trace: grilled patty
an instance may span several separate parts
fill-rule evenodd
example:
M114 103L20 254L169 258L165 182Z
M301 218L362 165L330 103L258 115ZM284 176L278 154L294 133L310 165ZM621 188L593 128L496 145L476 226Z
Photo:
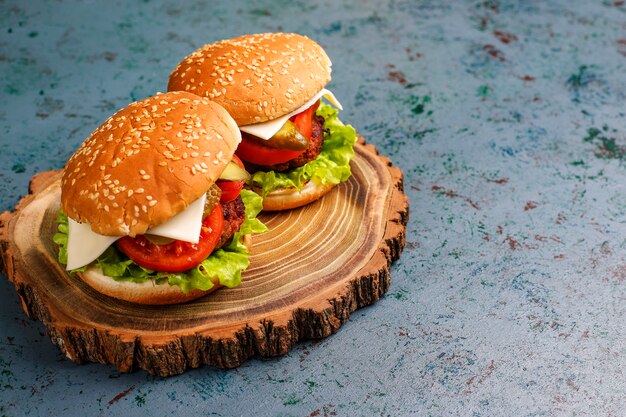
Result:
M237 198L229 202L221 204L224 220L224 225L221 237L217 244L216 249L221 247L228 243L236 231L238 231L245 219L245 206L240 195Z

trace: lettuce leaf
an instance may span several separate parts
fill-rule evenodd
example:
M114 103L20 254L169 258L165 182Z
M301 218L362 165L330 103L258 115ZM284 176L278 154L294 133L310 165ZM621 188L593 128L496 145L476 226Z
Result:
M315 181L320 184L338 184L345 181L351 176L350 161L354 155L353 147L357 140L356 133L352 126L343 124L338 117L338 110L323 102L318 109L317 114L325 118L324 126L328 131L325 135L322 151L316 159L302 166L286 172L279 172L271 171L265 172L259 171L253 174L247 184L259 188L263 196L276 189L294 187L300 190L309 181Z
M262 198L252 191L242 189L241 196L245 206L246 217L239 230L234 235L230 243L214 252L206 259L197 266L181 273L168 273L149 270L138 265L113 246L109 247L95 262L104 274L118 281L130 281L138 283L153 280L158 284L179 285L182 291L186 293L195 288L202 290L208 290L214 285L210 278L217 276L221 285L231 288L238 286L241 282L241 274L249 265L249 252L247 247L241 242L243 235L261 233L268 229L256 216L262 209ZM56 221L58 225L57 232L53 237L53 241L59 245L58 261L67 265L68 220L65 213L59 211ZM69 272L73 273L84 271L87 267L83 267Z

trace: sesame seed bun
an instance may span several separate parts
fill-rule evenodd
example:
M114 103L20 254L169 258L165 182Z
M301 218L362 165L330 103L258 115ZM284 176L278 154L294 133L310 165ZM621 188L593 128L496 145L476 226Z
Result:
M136 283L129 281L117 281L103 274L101 269L96 266L91 266L83 272L76 273L84 282L97 291L108 296L130 302L147 305L158 305L177 304L193 300L213 292L222 287L217 277L212 277L211 280L214 285L211 289L204 291L197 289L193 289L186 293L182 292L179 286L166 283L158 284L151 280L141 283ZM249 249L251 245L251 235L244 235L243 242Z
M63 211L71 218L80 223L89 223L93 232L110 236L139 235L171 218L203 195L216 180L230 160L241 139L240 133L234 121L220 105L187 92L170 92L150 97L131 104L114 114L89 136L66 164L61 187L61 203Z
M331 61L319 44L304 36L291 33L265 33L263 34L247 35L206 45L192 53L180 62L170 75L168 91L188 91L210 99L222 105L233 117L239 126L263 122L274 119L298 109L316 94L331 80Z
M263 210L268 211L276 211L292 209L306 205L318 199L330 191L334 186L334 184L320 184L310 181L305 184L301 190L294 187L290 188L283 188L274 190L267 194L263 199Z

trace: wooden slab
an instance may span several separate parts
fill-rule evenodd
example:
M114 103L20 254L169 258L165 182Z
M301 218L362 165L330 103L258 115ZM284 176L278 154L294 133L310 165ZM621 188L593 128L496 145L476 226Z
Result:
M408 201L403 191L403 174L372 146L361 141L356 147L356 156L352 163L353 176L319 201L300 209L276 213L265 213L260 216L271 231L254 237L251 264L240 287L222 290L190 303L170 306L142 306L110 298L94 291L77 278L69 275L56 261L57 249L51 238L57 229L54 220L60 204L60 171L42 173L32 178L29 196L24 197L13 213L5 212L0 215L0 268L14 284L25 311L30 317L43 322L52 341L65 355L76 363L95 362L115 364L123 373L140 368L160 376L174 375L205 364L221 367L235 367L252 356L268 357L285 354L299 340L325 337L336 331L354 310L377 301L390 287L390 263L399 258L405 242L405 227L408 220Z

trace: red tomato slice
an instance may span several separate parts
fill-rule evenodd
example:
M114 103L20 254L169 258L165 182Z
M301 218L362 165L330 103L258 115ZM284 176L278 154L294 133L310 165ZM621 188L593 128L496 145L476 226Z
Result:
M244 168L244 166L242 162L239 157L236 156L238 155L233 155L232 160L234 162L241 167Z
M159 245L155 244L142 235L132 238L127 236L120 239L116 242L118 248L137 264L148 269L164 272L182 272L196 266L210 255L220 239L223 228L224 221L220 204L203 220L198 244L176 240L166 245Z
M307 139L311 139L312 135L312 121L316 111L320 104L319 100L314 103L314 104L304 111L293 116L290 119L296 126Z
M226 203L231 201L238 197L244 185L244 179L239 181L219 181L215 183L220 187L222 192L220 199L220 203Z
M305 151L296 151L273 148L265 146L258 141L260 140L249 139L245 133L242 133L242 140L239 145L236 152L239 157L244 160L257 165L269 166L284 163L295 158Z
M231 201L235 199L240 193L244 186L245 180L241 180L239 181L217 181L216 183L220 188L222 192L220 199L220 203L226 203ZM242 161L235 155L233 155L232 161L238 164L242 168L244 168Z

